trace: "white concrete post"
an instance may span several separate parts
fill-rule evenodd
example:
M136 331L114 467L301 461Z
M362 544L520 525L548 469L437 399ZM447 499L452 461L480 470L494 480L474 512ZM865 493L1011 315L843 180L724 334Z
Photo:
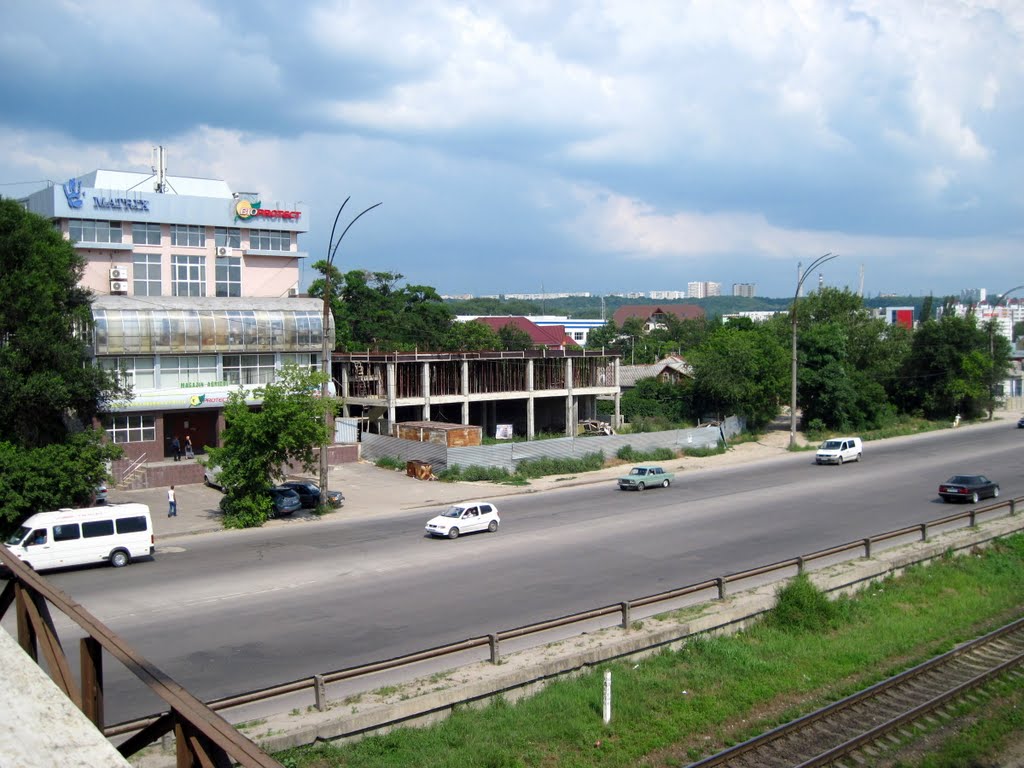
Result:
M611 719L611 670L606 670L604 674L603 710L603 721L605 725L609 724Z

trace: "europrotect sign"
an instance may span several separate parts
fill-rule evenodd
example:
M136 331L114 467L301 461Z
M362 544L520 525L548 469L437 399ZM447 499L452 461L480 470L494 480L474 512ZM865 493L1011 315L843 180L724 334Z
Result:
M243 199L236 202L234 208L236 221L245 221L257 218L280 219L297 219L301 216L301 211L293 211L274 209L263 209L260 201L252 201Z

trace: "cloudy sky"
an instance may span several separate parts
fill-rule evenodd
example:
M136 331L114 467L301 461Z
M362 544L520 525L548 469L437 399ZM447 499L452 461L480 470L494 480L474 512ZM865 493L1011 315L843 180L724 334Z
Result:
M999 293L1024 282L1024 4L1019 0L665 0L422 2L339 0L218 2L71 0L3 0L0 17L0 194L13 197L97 168L149 171L153 145L166 147L170 174L222 178L235 190L259 192L266 200L309 205L311 230L299 243L315 259L326 254L333 216L349 196L342 223L379 201L384 204L355 223L338 250L337 266L396 272L445 294L533 292L685 290L688 281L755 282L760 296L792 296L798 267L827 252L841 254L822 272L825 283L857 289L862 269L865 293L946 294L977 286Z

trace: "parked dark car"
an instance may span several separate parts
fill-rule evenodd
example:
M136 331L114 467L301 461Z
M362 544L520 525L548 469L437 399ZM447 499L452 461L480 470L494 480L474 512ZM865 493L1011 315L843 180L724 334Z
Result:
M1024 416L1023 416L1018 420L1017 424L1017 428L1024 428Z
M975 504L982 498L995 498L999 496L1000 490L998 484L983 475L954 475L939 486L939 495L944 502L959 501L968 501Z
M302 507L302 502L298 494L290 488L283 486L275 486L270 489L270 493L273 506L273 517L279 518L290 515Z
M303 508L316 509L320 504L321 490L317 484L309 481L287 481L281 485L291 489L297 493L302 503ZM333 508L338 508L344 505L344 497L341 491L328 489L327 494L327 505Z

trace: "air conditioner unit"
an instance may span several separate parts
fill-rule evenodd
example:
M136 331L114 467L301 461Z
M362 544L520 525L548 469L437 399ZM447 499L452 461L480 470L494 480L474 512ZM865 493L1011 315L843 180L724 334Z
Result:
M109 276L110 280L127 280L128 276L127 269L119 267L109 269Z
M126 293L128 289L128 281L110 281L110 293Z
M232 255L233 251L231 247L225 246L216 246L216 257L227 257Z
M288 289L288 296L291 297L297 297L298 293L297 288L293 287Z

